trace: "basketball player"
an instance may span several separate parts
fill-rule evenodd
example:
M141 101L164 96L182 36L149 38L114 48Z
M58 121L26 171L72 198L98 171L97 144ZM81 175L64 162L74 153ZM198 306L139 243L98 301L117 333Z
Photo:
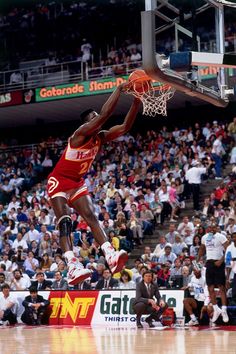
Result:
M198 255L198 262L206 252L206 282L207 284L211 302L214 310L212 320L213 324L217 319L221 315L224 323L228 322L229 320L227 312L227 306L226 289L225 287L226 283L225 268L224 257L224 253L228 245L227 238L222 234L218 232L218 228L216 224L212 224L209 228L209 232L204 235L201 240L201 244ZM215 287L220 288L220 293L222 305L222 309L219 308L216 301Z
M94 213L93 205L83 177L89 170L99 150L102 145L127 133L132 126L136 117L139 107L139 99L135 98L128 113L125 118L123 124L115 126L107 131L101 130L103 125L111 115L115 108L121 93L129 87L130 83L125 83L118 86L103 106L99 115L92 109L87 110L80 115L83 123L73 134L68 140L68 144L60 159L52 172L49 176L47 188L49 197L56 216L60 235L60 245L64 253L68 263L68 285L74 285L83 281L92 275L90 269L84 269L83 265L74 257L72 242L70 236L72 228L72 222L69 213L68 206L74 208L85 220L90 227L94 237L101 247L112 273L118 272L122 269L128 258L127 253L123 250L116 252L107 240L106 235L104 231L99 224L98 220Z

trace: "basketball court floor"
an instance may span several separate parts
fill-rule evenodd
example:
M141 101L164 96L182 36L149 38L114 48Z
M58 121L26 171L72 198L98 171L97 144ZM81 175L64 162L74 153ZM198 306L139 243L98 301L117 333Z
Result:
M166 354L170 353L181 354L201 353L208 354L236 354L236 327L232 327L228 326L211 328L206 327L185 329L144 329L138 330L135 328L99 327L75 327L49 326L33 327L19 326L17 327L1 327L0 334L0 353L19 354L57 354L61 353L70 354L74 354L78 353L83 354L103 354L107 353L118 354L139 354L143 353L154 354Z

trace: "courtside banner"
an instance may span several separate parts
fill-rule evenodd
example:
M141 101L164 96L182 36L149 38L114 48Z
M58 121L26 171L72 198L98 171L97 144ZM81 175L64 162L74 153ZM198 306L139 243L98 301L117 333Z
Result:
M62 99L93 95L100 94L109 93L113 92L116 87L127 80L128 76L121 76L123 77L118 77L88 81L85 81L77 83L61 85L53 86L49 87L37 88L35 98L36 102L41 102Z
M41 291L38 293L45 298L50 300L50 313L49 325L95 325L118 326L136 326L136 315L134 314L132 306L135 298L135 290L119 290L99 291L95 290L93 291ZM162 297L169 307L173 307L177 316L183 316L183 307L184 291L178 290L161 290L160 292ZM29 292L25 291L14 291L10 293L17 301L17 317L20 318L24 310L22 303L25 297L29 295Z
M0 108L3 107L10 106L19 105L23 103L23 96L22 91L12 91L14 92L9 92L0 94Z
M83 81L75 83L45 87L35 89L35 97L32 98L35 99L35 102L42 102L63 99L79 97L93 95L109 93L113 92L116 87L122 83L126 82L128 79L128 75L116 77L110 77L105 79L101 79L88 81ZM208 79L216 77L219 68L212 67L208 67L200 69L200 73L201 79ZM157 82L154 82L154 86L161 85Z
M107 324L105 325L128 326L136 326L136 316L133 311L133 304L135 297L135 290L112 290L110 291L100 291L99 294L91 324L94 325ZM169 307L173 307L175 311L177 316L183 316L183 306L184 292L180 290L170 290L166 291L161 289L160 293L163 299L168 305Z

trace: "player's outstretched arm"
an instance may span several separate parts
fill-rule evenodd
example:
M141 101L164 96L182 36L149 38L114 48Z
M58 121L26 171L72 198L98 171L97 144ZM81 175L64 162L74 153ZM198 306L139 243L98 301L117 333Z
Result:
M110 96L103 106L99 115L98 115L90 121L82 125L82 126L78 128L74 134L73 139L80 136L90 136L98 132L102 127L105 122L106 122L113 112L116 106L121 93L121 92L125 91L130 84L125 82L117 87L116 89Z
M104 143L105 142L106 142L114 140L119 137L127 133L131 128L134 122L136 117L139 110L140 100L136 98L135 97L133 103L130 108L130 109L127 114L123 123L124 124L114 126L107 131L102 131L101 133L101 137Z

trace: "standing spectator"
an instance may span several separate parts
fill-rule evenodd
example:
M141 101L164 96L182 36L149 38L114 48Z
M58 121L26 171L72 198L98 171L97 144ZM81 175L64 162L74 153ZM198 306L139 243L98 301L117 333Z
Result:
M214 159L215 163L216 179L222 179L221 174L222 160L222 156L225 152L225 151L222 144L223 135L219 135L217 139L214 142L212 148L212 158Z
M212 224L209 228L209 232L204 235L201 240L201 246L199 252L198 259L202 259L201 258L206 251L206 281L211 301L214 311L213 315L212 322L216 321L221 314L224 322L228 322L229 320L227 312L227 303L225 286L226 282L225 272L224 253L228 245L228 242L226 237L217 231L217 224ZM222 304L222 309L219 308L216 301L215 288L216 286L219 287Z
M195 211L199 211L200 208L199 203L200 192L201 176L206 173L207 170L206 167L200 167L200 162L196 161L194 165L187 171L185 177L188 182L189 186L190 185L193 197L193 206Z
M91 54L92 46L87 40L85 37L82 42L81 48L82 56L82 62L90 62L91 58Z
M13 298L10 294L10 287L7 283L2 286L2 293L0 299L0 324L2 325L6 325L8 324L13 325L17 323L16 313L17 303L16 299Z
M22 322L23 322L28 325L40 325L42 324L42 320L48 307L50 303L49 300L45 300L42 296L37 294L37 288L31 287L30 290L30 295L25 297L25 298L22 304L23 305L25 309L21 317Z

